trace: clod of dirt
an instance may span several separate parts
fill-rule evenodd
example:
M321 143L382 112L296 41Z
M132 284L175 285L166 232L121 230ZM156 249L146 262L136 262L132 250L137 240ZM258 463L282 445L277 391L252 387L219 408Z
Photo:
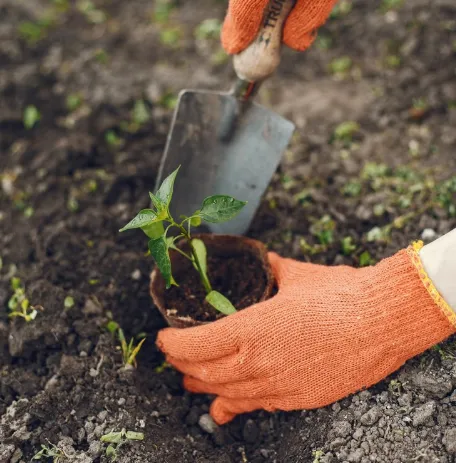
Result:
M412 422L415 427L422 425L427 423L432 426L434 424L434 420L432 418L436 411L436 404L434 401L430 401L422 406L417 408L414 413Z
M381 413L378 407L372 407L371 409L361 416L360 420L361 424L365 425L366 426L370 426L376 423L379 419L381 415Z
M451 454L456 454L456 428L452 428L446 429L442 441L445 446L446 450Z
M452 391L453 387L452 383L450 379L439 378L433 377L431 374L423 372L418 372L412 379L415 385L422 389L424 391L428 393L433 397L441 399L447 395Z

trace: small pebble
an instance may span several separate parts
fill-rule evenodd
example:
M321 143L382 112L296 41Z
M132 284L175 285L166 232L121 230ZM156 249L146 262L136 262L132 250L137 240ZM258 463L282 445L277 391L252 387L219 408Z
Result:
M120 406L125 404L126 403L126 399L124 398L120 398L118 401L118 405L120 405Z
M434 240L437 238L437 234L434 230L430 228L425 228L427 229L424 229L421 235L421 239L424 241L429 242Z
M136 280L140 280L141 276L141 271L138 269L137 269L132 272L131 277L132 279L138 281Z
M105 410L104 410L100 412L99 412L97 416L97 417L100 422L104 422L105 421L108 414L109 413Z
M212 417L208 414L203 414L205 415L200 416L198 423L201 428L202 429L206 432L210 434L214 433L217 428L218 428L217 424L213 421Z

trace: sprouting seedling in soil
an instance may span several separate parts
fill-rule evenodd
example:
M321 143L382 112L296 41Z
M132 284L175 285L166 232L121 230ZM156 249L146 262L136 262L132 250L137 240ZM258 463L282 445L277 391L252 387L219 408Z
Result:
M169 209L172 198L175 179L179 169L178 167L174 172L167 177L155 194L150 193L153 209L145 209L139 212L136 217L119 231L141 228L150 239L148 246L151 254L155 261L165 281L167 290L173 285L178 286L172 275L171 261L169 255L169 249L175 250L191 262L199 274L202 285L206 293L206 301L217 310L226 315L235 313L236 309L228 299L220 293L213 290L207 273L207 250L202 240L191 237L191 227L200 225L202 221L213 223L220 223L228 221L236 216L247 203L225 195L216 195L208 197L203 201L201 208L188 217L184 216L183 220L178 224L172 216ZM187 253L177 247L174 242L183 238L187 243L190 251ZM169 230L174 227L178 229L178 235L173 237L167 237Z
M104 435L100 437L101 442L104 442L109 444L105 452L107 457L109 457L114 462L117 458L117 451L120 446L124 443L128 441L139 441L144 439L144 434L139 432L129 431L123 429L119 432L113 431L109 433Z
M134 338L132 338L128 344L123 331L119 326L118 331L118 335L120 343L120 347L122 352L122 356L123 362L125 366L130 366L136 368L137 364L136 358L142 346L146 339L146 338L141 339L137 345L134 345Z
M14 276L11 280L11 286L14 292L12 296L8 302L8 307L10 311L8 315L10 319L11 318L19 317L24 318L25 322L29 322L35 319L39 311L43 311L43 306L31 306L29 300L25 294L25 290L21 283L20 279Z
M52 459L53 463L59 463L64 461L68 457L63 450L48 441L49 442L49 446L42 444L41 446L41 450L36 453L31 460L47 460Z

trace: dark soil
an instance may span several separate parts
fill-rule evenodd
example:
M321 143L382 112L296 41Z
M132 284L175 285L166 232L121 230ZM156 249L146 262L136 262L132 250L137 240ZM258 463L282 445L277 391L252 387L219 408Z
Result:
M124 443L118 451L118 462L192 462L203 463L454 462L456 453L456 350L453 339L411 361L396 374L374 387L321 410L270 414L261 411L236 418L233 422L210 433L198 426L200 417L208 412L211 397L186 394L179 374L166 366L154 343L157 331L166 325L148 295L151 264L142 235L117 231L148 202L148 191L153 188L172 113L172 95L182 88L228 89L233 77L232 64L219 53L219 43L198 26L206 18L223 18L226 1L177 2L167 19L163 1L120 0L84 2L0 0L0 462L28 462L43 444L55 444L67 455L63 461L108 462L100 436L123 428L144 433L144 441ZM344 8L324 27L314 47L303 55L286 50L281 70L262 89L257 99L297 123L298 132L272 183L249 233L284 256L331 265L367 265L388 256L421 236L430 240L455 228L456 160L456 5L454 0L343 1ZM140 353L137 370L124 370L116 338L106 329L112 319L123 328L128 338L145 333L147 338ZM33 322L7 318L12 276L20 279L30 303L44 307ZM34 128L25 128L23 118L33 104L41 115ZM349 130L339 125L351 121L358 123ZM140 112L133 110L141 99L145 105Z
M266 285L266 277L261 263L251 254L246 254L234 257L208 257L207 261L208 273L212 288L227 297L237 310L241 310L259 301L264 293ZM179 286L172 286L165 294L166 307L177 316L189 316L194 320L205 322L213 321L224 316L210 305L205 300L206 295L198 273L189 262L174 276Z

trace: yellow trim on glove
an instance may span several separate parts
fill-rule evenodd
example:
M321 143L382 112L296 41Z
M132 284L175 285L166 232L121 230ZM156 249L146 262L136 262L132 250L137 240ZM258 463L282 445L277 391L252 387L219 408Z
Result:
M425 287L437 306L439 307L441 311L453 326L456 327L456 313L443 298L428 275L420 258L419 251L423 248L424 244L422 240L411 243L413 244L407 248L407 252Z

